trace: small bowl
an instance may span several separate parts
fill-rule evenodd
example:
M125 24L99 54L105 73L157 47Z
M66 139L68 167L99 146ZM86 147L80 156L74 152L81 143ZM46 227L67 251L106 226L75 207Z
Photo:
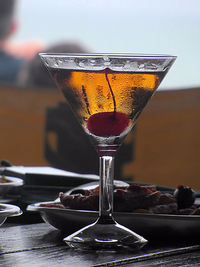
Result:
M2 198L9 194L11 195L15 195L20 193L20 190L23 185L24 181L22 179L14 177L1 175L0 178L1 180L4 176L6 181L7 182L0 182L0 198Z
M4 204L0 203L0 226L6 221L7 217L9 217L18 216L22 214L22 212L20 208L14 205L8 204Z

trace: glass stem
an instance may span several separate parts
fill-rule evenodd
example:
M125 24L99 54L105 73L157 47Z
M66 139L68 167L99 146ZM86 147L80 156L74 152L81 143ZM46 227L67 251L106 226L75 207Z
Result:
M112 218L113 206L113 186L114 166L114 157L112 156L100 156L99 166L100 172L100 181L99 202L99 216L98 223L106 224L107 223L115 223L113 217Z

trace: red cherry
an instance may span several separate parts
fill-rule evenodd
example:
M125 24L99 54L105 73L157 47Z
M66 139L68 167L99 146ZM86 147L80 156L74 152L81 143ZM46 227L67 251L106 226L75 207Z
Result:
M129 124L129 119L127 115L123 113L119 112L100 112L102 113L97 113L93 115L88 119L87 126L88 130L93 134L99 136L107 137L120 135L128 126Z

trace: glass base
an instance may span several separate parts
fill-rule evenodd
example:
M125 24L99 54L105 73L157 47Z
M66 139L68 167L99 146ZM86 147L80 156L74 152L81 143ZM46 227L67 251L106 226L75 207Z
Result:
M148 241L144 238L125 227L117 223L107 224L101 224L97 222L85 227L78 231L63 239L66 244L72 248L84 250L108 250L133 249L139 249L143 247Z

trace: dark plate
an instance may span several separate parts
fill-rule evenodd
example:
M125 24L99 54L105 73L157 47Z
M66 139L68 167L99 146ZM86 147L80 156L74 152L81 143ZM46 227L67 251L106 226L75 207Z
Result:
M127 227L150 240L163 239L161 240L170 239L193 239L200 238L200 215L179 215L157 214L132 213L122 212L115 212L114 216L117 222ZM32 204L27 207L27 210L33 212L39 212L44 221L67 234L69 234L93 222L97 219L98 215L97 211L76 210L68 209L63 209L52 207L40 207L40 205L45 203L52 204L58 203L58 198L54 201L48 202L43 202ZM168 192L173 191L173 189L163 187L163 189L163 191ZM96 184L94 183L87 185L81 186L82 187L87 188ZM198 197L195 201L199 203L200 199ZM162 187L158 187L160 191Z
M200 216L194 215L185 215L147 214L135 213L119 212L115 212L114 216L117 222L127 227L141 235L147 238L165 239L172 238L189 238L200 237ZM69 234L93 222L97 219L98 215L98 211L90 211L78 210L43 207L39 207L41 203L36 203L28 206L27 209L29 211L40 212L41 215L44 221L50 224L56 228L61 230L64 232ZM56 202L42 202L43 204L46 203L52 204Z

